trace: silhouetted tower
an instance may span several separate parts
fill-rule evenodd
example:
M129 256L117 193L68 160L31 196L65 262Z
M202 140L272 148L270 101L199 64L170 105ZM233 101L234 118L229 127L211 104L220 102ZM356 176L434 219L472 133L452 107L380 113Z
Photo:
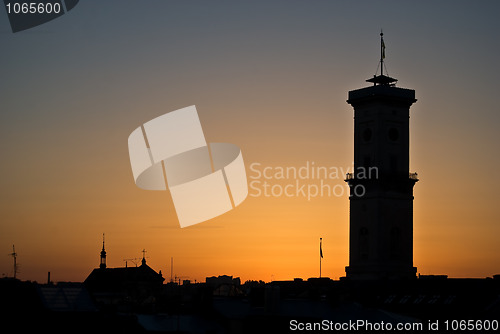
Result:
M392 279L415 278L416 269L413 265L413 186L418 181L416 173L409 173L409 108L416 101L414 90L395 87L397 80L383 74L385 51L385 45L381 34L381 56L380 61L381 73L368 80L373 86L350 91L347 102L354 107L354 173L347 174L346 180L350 188L350 241L349 264L346 268L347 277L353 279Z
M105 242L104 233L103 235L103 242L102 251L100 253L100 264L99 268L104 269L106 268L106 255L105 246Z

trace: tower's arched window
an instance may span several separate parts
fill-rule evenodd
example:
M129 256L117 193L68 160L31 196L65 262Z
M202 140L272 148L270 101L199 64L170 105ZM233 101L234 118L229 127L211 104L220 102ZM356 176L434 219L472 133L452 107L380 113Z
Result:
M369 258L369 236L368 229L364 227L361 227L359 231L359 241L358 239L359 244L359 248L360 258L364 260Z

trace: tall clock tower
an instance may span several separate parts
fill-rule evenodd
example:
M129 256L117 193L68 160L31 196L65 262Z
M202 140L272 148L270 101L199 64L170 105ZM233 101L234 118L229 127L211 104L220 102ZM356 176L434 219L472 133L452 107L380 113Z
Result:
M380 74L366 81L372 84L368 87L350 91L347 102L354 108L354 173L347 174L346 181L350 188L349 266L346 267L346 276L350 279L367 280L390 279L408 279L416 277L416 267L413 266L413 186L418 181L417 174L409 172L409 108L416 101L414 90L396 87L397 80L384 74L385 43L381 32L381 45Z

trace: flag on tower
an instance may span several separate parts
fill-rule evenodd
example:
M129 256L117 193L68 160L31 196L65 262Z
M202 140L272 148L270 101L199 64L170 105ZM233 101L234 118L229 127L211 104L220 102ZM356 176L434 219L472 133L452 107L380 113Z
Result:
M320 257L323 258L322 245L322 238L320 238Z
M385 59L385 44L383 38L381 38L381 45L382 55L381 53L382 59Z

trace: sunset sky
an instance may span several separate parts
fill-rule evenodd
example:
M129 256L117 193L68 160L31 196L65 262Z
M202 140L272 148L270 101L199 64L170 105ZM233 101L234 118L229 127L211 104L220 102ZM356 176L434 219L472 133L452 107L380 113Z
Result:
M46 24L14 34L10 29L4 6L0 9L0 276L12 276L12 244L18 253L19 279L45 282L49 270L53 281L83 281L98 264L103 232L106 236L107 266L124 267L123 259L141 257L145 247L148 265L170 279L170 258L174 257L174 276L203 282L206 276L225 274L264 281L314 277L319 275L319 238L323 237L322 275L337 279L345 274L348 256L349 195L316 197L292 196L249 196L238 208L204 223L180 229L169 191L143 191L134 184L128 155L127 138L139 125L170 111L196 104L207 142L227 142L240 146L250 182L257 175L249 166L298 168L307 164L348 169L353 161L353 109L346 102L348 91L370 85L364 81L374 75L379 61L380 29L384 31L387 69L401 87L415 89L418 101L410 108L411 168L420 178L414 189L414 264L420 274L446 274L452 277L485 277L500 273L500 174L495 168L500 165L500 105L498 100L500 75L500 3L496 1L379 1L90 1L84 0L70 12ZM346 187L342 178L325 180L332 186ZM295 180L272 180L267 182L284 184ZM300 180L308 185L320 180Z

